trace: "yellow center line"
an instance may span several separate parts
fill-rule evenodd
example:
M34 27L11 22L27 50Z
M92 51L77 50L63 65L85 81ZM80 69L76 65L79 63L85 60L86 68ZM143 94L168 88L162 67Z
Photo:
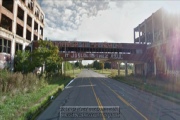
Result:
M110 89L113 93L117 95L118 98L122 101L128 106L129 106L141 116L146 120L147 120L149 119L145 116L133 106L129 103L122 97L116 92L108 86L108 85L101 81L102 85L103 84Z
M98 104L98 106L100 110L101 114L103 118L103 120L107 120L106 119L104 115L102 110L103 108L103 107L99 98L98 98L96 94L93 86L91 81L90 79L90 83L95 97Z

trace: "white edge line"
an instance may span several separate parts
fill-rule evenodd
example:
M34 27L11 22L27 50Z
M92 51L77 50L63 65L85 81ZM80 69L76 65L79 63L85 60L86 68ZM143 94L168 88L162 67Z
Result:
M67 88L74 80L75 79L72 80L67 84L65 88Z

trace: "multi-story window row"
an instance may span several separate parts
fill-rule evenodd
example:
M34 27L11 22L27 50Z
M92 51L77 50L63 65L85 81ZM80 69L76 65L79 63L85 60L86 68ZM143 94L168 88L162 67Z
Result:
M42 10L38 4L36 0L0 0L0 68L4 68L5 62L12 65L10 66L13 67L13 62L14 56L18 49L19 50L30 50L31 52L32 46L31 42L36 40L43 39L44 20L45 16ZM6 58L4 57L8 57L8 59L3 59L1 58ZM11 60L10 62L8 61L3 61L6 60Z
M41 21L42 24L44 24L44 14L37 3L38 2L34 2L37 0L20 0L18 1L25 5L22 6L25 6L25 9L32 13L34 15L35 15L38 20ZM2 6L12 13L15 11L13 11L14 7L14 1L16 0L2 0ZM23 17L23 12L24 10L20 7L18 5L18 16L20 13Z
M2 4L2 10L0 17L0 27L1 27L11 32L16 32L17 35L31 41L34 40L43 39L44 18L44 13L40 12L41 11L37 3L33 0L21 0L19 1L20 3L16 5L14 5L14 0L2 0L2 3L1 2L0 5ZM12 31L13 29L12 30L13 24L12 26L14 19L14 13L15 15L16 26L16 31ZM17 9L13 9L16 7L17 7ZM34 38L33 36L38 36ZM30 35L31 34L33 35Z

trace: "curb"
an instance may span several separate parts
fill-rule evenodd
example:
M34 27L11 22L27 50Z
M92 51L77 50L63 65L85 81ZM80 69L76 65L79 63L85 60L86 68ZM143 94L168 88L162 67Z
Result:
M26 113L26 117L24 117L28 120L35 120L38 116L39 115L53 102L53 99L54 99L69 85L71 81L73 82L74 80L75 79L71 80L70 82L66 83L66 87L64 87L64 89L62 89L58 88L56 92L53 94L47 97L49 98L41 105L40 105L34 113L30 113L32 112L30 111ZM54 98L52 99L50 98Z

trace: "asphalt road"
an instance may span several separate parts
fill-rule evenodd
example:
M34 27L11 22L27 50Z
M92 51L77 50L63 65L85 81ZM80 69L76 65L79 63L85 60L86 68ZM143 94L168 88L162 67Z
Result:
M105 77L105 76L94 72L90 70L83 70L78 76L78 77L71 82L63 91L51 104L37 119L40 120L81 120L139 120L180 120L180 105L179 105L156 96L119 82ZM108 109L102 109L106 107ZM115 116L118 114L120 116ZM99 106L104 106L102 107Z

